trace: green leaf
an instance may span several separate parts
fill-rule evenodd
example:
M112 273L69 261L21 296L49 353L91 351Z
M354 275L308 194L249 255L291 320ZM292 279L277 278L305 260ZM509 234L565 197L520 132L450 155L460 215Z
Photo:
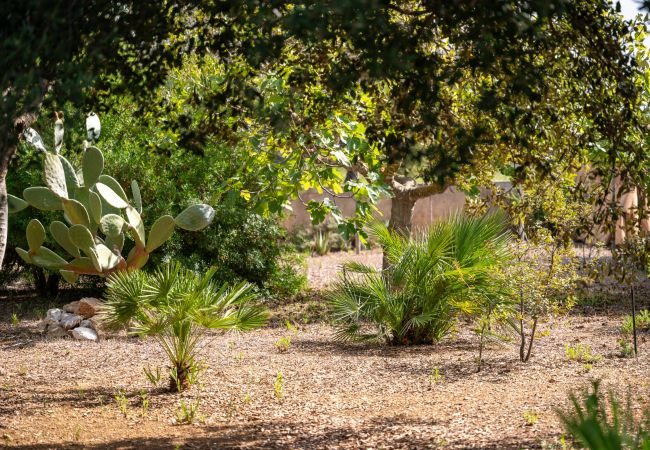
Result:
M69 233L70 239L75 246L87 253L88 253L88 250L95 247L95 242L93 237L88 228L82 225L74 225L69 228Z
M31 253L31 259L34 265L41 267L51 270L58 270L62 268L67 265L67 261L51 250L45 247L40 247L36 252Z
M61 269L59 272L64 280L70 284L75 284L80 276L78 274L72 271Z
M106 236L115 237L122 233L124 228L125 220L121 216L114 214L107 214L101 218L100 225L101 230Z
M29 203L18 197L8 194L8 208L9 214L13 214L21 211L25 209L29 206Z
M19 247L16 247L16 251L24 262L28 264L33 264L33 263L29 254L29 252Z
M28 224L26 231L26 235L28 244L30 251L35 252L42 246L45 241L46 235L45 229L40 221L36 219L32 219Z
M85 150L82 161L82 169L84 184L85 187L89 189L96 183L102 173L104 166L104 158L102 153L98 148L90 146Z
M85 207L79 201L71 199L63 200L63 208L68 220L74 225L82 225L86 227L90 227L90 219Z
M38 209L48 211L63 210L63 204L60 198L52 191L46 187L31 187L23 190L23 197L30 205Z
M66 158L59 154L58 156L61 162L64 171L67 189L68 189L68 196L70 196L70 193L80 186L80 183L77 177L74 169L70 162Z
M68 227L62 222L58 221L53 221L49 227L50 232L58 244L71 255L74 257L80 257L79 249L77 247L70 238L69 231Z
M125 208L129 206L127 202L112 189L112 188L105 184L99 182L95 185L97 190L107 203L116 208L121 209Z
M146 249L149 253L153 251L169 239L173 233L175 228L175 222L173 217L169 215L166 215L159 218L153 225L149 233Z
M132 235L137 242L142 246L146 245L145 244L145 231L144 224L140 215L134 207L128 206L126 209L126 213L129 223L131 226Z
M56 154L48 152L44 154L44 181L47 187L59 197L63 199L67 198L68 194L64 169L60 159Z
M188 231L198 231L203 229L209 225L214 218L215 212L213 208L206 204L198 204L188 207L183 211L174 219L177 226Z
M96 224L100 223L102 216L102 210L101 199L99 195L91 191L88 193L89 197L89 211L93 220Z

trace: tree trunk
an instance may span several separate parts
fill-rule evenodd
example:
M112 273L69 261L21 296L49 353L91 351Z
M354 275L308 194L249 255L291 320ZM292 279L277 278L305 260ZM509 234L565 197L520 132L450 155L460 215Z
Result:
M1 271L6 248L8 235L8 201L6 183L6 175L7 171L5 167L0 167L0 269Z
M391 203L391 216L388 227L390 231L398 232L408 236L410 235L412 228L412 215L416 200L412 198L409 192L404 193L396 191ZM382 267L385 271L389 267L389 263L384 253L382 261Z
M410 235L412 228L412 218L413 210L417 199L413 199L409 192L404 193L396 192L391 203L391 217L389 223L389 229L403 234L407 236Z

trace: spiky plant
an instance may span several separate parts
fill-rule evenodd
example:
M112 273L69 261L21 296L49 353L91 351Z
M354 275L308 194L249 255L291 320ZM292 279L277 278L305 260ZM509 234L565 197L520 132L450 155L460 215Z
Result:
M83 154L81 168L77 171L64 156L58 153L61 146L56 147L54 152L47 151L39 134L31 128L26 131L26 141L43 153L43 177L45 186L29 187L23 191L23 199L9 195L10 212L18 212L30 206L47 211L62 211L63 221L53 221L48 228L53 239L65 253L58 253L44 246L46 239L46 228L36 219L31 220L26 230L28 249L15 248L19 255L26 263L54 271L59 271L66 281L74 283L81 274L105 277L117 271L141 269L146 263L150 254L169 239L177 227L190 231L198 231L208 226L214 218L214 208L205 204L191 205L175 217L164 215L156 220L147 234L142 214L143 209L139 186L134 179L131 184L131 199L116 179L104 173L104 157L99 149L87 143ZM95 140L99 135L99 119L92 113L88 123L88 136ZM128 237L134 242L129 251L124 257L123 250ZM63 141L63 129L58 126L55 140Z
M599 381L594 381L590 391L584 392L582 396L570 395L572 409L557 412L564 427L580 447L592 450L650 450L650 410L645 409L640 416L634 413L629 396L626 403L622 405L613 392L606 396L599 390Z
M493 275L495 269L509 259L508 243L510 239L503 215L492 213L479 218L457 215L431 225L426 232L412 239L388 230L380 223L371 224L370 232L382 247L389 266L383 271L367 265L352 263L344 264L342 276L330 293L334 321L337 327L337 337L342 340L381 339L392 345L401 345L430 343L441 339L451 330L458 311L472 311L473 300L479 296L500 295L501 285Z
M205 340L206 330L213 329L246 331L265 325L268 318L267 311L255 304L256 295L251 284L243 282L232 286L216 284L212 279L215 273L214 268L200 276L176 263L167 263L151 274L136 272L116 272L108 278L105 300L101 315L108 328L129 327L133 333L154 337L165 351L170 364L170 388L180 391L189 388L190 378L197 368L196 356Z

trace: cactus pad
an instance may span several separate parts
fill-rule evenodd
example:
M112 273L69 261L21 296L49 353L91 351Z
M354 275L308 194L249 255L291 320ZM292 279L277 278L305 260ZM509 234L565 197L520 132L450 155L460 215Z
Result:
M176 225L181 228L188 231L198 231L203 229L211 223L214 217L215 213L214 209L210 206L206 204L196 204L187 208L178 215L174 220Z

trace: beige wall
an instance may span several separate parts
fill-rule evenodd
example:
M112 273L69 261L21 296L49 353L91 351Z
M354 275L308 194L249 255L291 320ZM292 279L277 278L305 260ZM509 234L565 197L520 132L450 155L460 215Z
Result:
M452 188L447 189L444 193L434 195L417 201L413 214L413 224L415 228L424 227L437 218L444 217L452 213L463 209L465 201L465 194ZM292 204L293 212L284 220L284 226L289 230L304 227L309 227L311 223L309 213L299 200L294 200ZM340 208L345 217L353 216L355 209L355 203L353 199L332 198L333 202ZM383 198L377 206L381 213L375 216L383 221L388 221L390 217L391 198ZM303 201L316 200L321 200L327 195L318 193L313 189L301 195Z

